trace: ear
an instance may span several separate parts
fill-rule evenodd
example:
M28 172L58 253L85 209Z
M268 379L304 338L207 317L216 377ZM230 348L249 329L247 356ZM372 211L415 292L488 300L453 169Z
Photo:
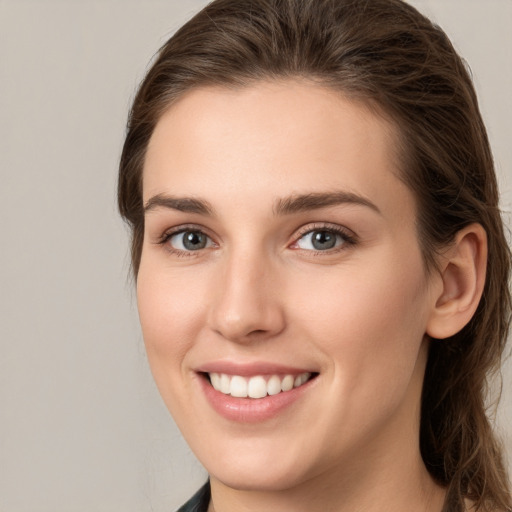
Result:
M457 233L454 243L441 255L441 285L436 293L435 300L427 325L426 333L433 338L442 339L447 338L457 333L470 321L478 306L485 284L487 257L487 239L486 232L480 224L471 224Z

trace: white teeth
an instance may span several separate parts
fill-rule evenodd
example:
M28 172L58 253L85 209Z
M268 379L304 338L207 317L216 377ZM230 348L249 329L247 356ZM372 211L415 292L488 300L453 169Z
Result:
M230 392L231 396L236 397L247 397L247 392L248 384L246 379L240 376L233 376L231 379L230 388Z
M288 375L282 380L281 387L282 391L288 391L292 389L293 387L294 382L294 378L292 375Z
M260 376L250 378L248 385L248 396L251 398L264 398L267 394L267 387L266 382L264 378Z
M220 391L224 394L230 394L230 378L229 376L225 374L221 374L220 379L220 387L219 391Z
M242 398L248 397L256 399L264 397L268 395L275 395L281 392L285 392L302 385L310 379L311 373L305 372L296 376L288 375L281 377L277 375L272 375L269 379L259 375L251 377L233 376L221 373L221 374L212 372L209 375L211 383L214 389L224 394Z
M221 379L218 373L211 373L210 375L210 379L213 387L218 391L220 391L220 381Z
M281 392L281 379L276 375L275 375L271 377L267 383L267 393L270 395L275 395Z

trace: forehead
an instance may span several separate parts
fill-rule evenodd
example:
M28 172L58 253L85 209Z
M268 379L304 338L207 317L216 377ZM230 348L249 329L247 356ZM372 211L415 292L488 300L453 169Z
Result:
M379 198L384 190L405 187L398 178L397 131L393 123L377 110L325 87L297 81L282 82L262 82L243 88L232 89L216 87L208 87L191 90L165 112L156 126L147 150L143 181L144 200L158 193L167 192L194 195L206 191L231 200L245 192L268 196L270 191L276 196L319 191L335 188Z

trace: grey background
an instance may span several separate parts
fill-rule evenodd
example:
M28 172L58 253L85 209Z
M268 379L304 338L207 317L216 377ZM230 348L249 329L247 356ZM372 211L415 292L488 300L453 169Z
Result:
M199 487L206 475L187 449L158 395L150 375L139 330L133 290L128 278L127 235L114 207L116 173L128 105L152 55L175 29L207 2L203 1L153 0L0 0L0 291L0 512L115 512L172 511ZM512 111L512 0L416 0L412 2L442 25L471 65L494 150L503 195L502 206L509 222L512 202L512 147L510 143ZM502 402L498 415L498 426L512 461L512 364L507 362Z

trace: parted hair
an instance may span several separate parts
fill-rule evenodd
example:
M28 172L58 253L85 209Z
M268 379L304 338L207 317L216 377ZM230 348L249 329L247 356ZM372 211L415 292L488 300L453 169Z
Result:
M132 267L136 279L140 261L144 231L142 176L146 149L154 129L162 114L187 91L203 86L243 87L262 80L307 79L376 107L398 128L399 175L415 195L418 210L417 231L427 272L436 272L436 253L453 241L457 232L471 223L480 223L486 231L488 242L487 276L483 295L475 315L465 328L449 339L431 340L422 396L420 446L424 463L435 480L448 489L444 512L465 511L464 499L470 499L478 511L512 511L509 483L500 449L487 414L489 381L500 369L510 321L509 279L510 255L498 204L498 192L492 155L469 71L442 30L402 0L215 0L184 25L161 48L134 98L119 168L118 199L120 212L132 230Z

